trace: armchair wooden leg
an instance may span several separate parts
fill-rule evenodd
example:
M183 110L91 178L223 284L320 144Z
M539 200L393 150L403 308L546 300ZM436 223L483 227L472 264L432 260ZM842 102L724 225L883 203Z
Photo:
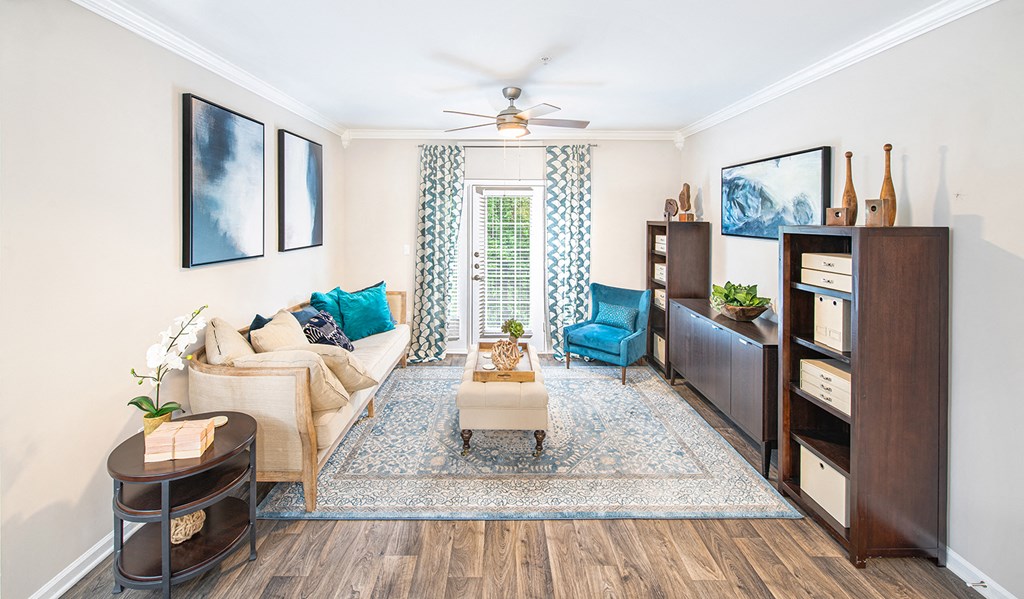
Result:
M371 399L368 404L367 407L367 414L368 418L374 418L375 414L375 412L374 399Z
M566 368L568 369L570 368L571 354L568 352L566 352L565 357Z
M622 367L621 368L621 380L623 385L627 384L626 383L626 367L624 366Z

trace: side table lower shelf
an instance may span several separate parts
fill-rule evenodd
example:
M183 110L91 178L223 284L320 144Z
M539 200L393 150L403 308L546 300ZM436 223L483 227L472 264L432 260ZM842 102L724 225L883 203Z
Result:
M240 543L245 542L250 531L249 510L245 501L232 497L228 497L206 509L207 517L202 530L186 542L172 546L170 553L172 585L182 582L200 574L219 562L220 558L234 551ZM161 566L161 523L147 523L126 542L117 562L118 573L138 588L159 588L162 583ZM151 583L152 586L143 586L138 583Z

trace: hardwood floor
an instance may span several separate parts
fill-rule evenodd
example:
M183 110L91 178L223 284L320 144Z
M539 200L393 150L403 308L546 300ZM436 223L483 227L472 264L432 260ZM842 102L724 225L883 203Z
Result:
M684 599L769 598L930 599L982 597L948 571L922 559L871 559L864 570L855 570L835 543L812 521L803 520L615 520L555 521L259 521L257 562L247 562L248 551L238 551L215 570L173 589L174 596L227 599L314 598L649 598ZM721 414L681 383L674 388L757 469L760 458L755 447L722 418ZM110 557L64 595L68 598L108 597L113 584ZM159 597L158 591L125 590L121 596L127 599ZM441 365L459 365L463 360L452 356ZM261 485L261 496L271 485Z

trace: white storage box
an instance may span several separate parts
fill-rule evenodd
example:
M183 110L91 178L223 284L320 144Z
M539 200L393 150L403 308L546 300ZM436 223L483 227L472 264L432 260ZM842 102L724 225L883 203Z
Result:
M801 282L807 284L847 292L852 292L852 276L848 275L815 270L807 268L801 268Z
M655 358L662 364L666 364L666 344L664 338L656 334L654 336L653 353Z
M802 390L823 401L847 415L851 416L851 398L850 375L838 367L839 362L835 360L812 360L806 359L800 361L800 381L799 385Z
M664 289L653 289L653 303L660 308L665 309L666 307L666 293Z
M666 252L667 243L666 239L666 235L654 235L654 250L662 252Z
M667 281L667 266L663 263L655 263L654 266L653 279L663 282Z
M848 301L820 294L814 294L814 341L841 352L851 351L851 307Z
M823 461L801 444L800 449L800 489L823 508L844 527L849 527L850 505L850 489L848 479L841 473Z
M803 253L801 259L801 264L803 268L810 269L838 274L852 275L852 254L822 253Z

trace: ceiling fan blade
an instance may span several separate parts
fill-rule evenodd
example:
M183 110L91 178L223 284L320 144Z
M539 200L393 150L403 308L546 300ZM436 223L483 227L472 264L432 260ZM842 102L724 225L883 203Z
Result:
M540 119L529 119L529 125L536 125L557 127L578 128L585 128L589 125L589 121L562 119Z
M546 103L542 103L524 110L516 115L517 118L527 120L531 120L536 117L542 116L560 110L560 108Z
M494 120L497 117L493 115L484 115L480 114L449 110L443 110L444 113L458 114L478 117L490 119Z
M445 133L463 130L481 127L490 126L492 127L495 126L494 123L484 123L484 124L469 126L446 130L444 131Z

